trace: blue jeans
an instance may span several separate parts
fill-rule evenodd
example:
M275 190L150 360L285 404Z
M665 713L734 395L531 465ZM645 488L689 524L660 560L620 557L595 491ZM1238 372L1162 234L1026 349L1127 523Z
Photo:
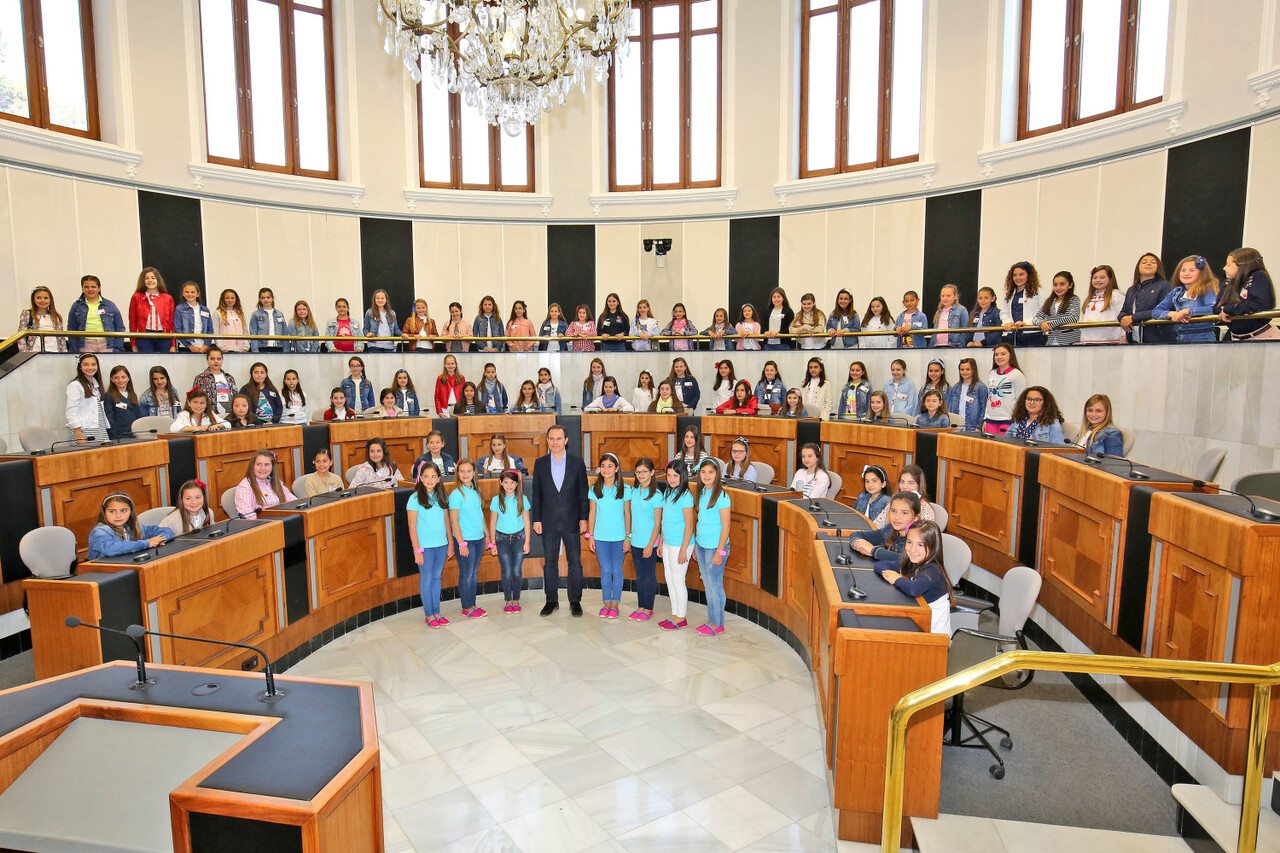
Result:
M764 345L764 349L769 350L785 350L790 349L790 339L774 339L765 339Z
M525 539L524 531L512 534L496 533L495 540L497 555L501 570L501 582L504 600L518 602L522 586L522 565L524 557L523 550Z
M723 626L726 601L726 596L723 583L725 566L728 558L728 543L726 543L726 554L719 566L712 564L716 553L716 548L704 548L695 544L694 548L707 600L708 620L711 625L718 627Z
M440 614L440 608L441 575L447 557L448 545L425 548L423 552L423 562L420 568L420 590L425 616L432 619Z
M174 339L146 338L136 338L134 341L134 348L136 353L167 353L174 344Z
M623 564L626 546L625 541L609 542L596 540L596 554L601 572L602 600L608 602L620 601L623 584Z
M638 608L644 610L653 610L657 591L656 566L660 545L655 546L649 558L644 557L644 548L632 545L630 549L636 573L636 580Z
M483 554L484 539L480 538L473 541L467 541L468 554L463 556L458 548L457 555L457 563L459 571L459 592L463 610L470 610L476 606L476 590L478 565Z
M625 341L603 341L601 344L601 351L608 352L625 352L627 348L627 345Z

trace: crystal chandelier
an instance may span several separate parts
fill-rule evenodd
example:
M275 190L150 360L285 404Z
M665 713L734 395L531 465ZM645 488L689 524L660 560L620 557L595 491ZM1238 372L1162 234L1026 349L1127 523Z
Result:
M601 84L606 82L614 51L627 56L632 0L378 0L377 20L386 30L384 47L388 54L401 58L415 83L420 82L424 62L432 77L451 92L460 93L467 106L476 107L491 125L500 125L507 134L517 136L527 124L535 123L540 112L565 103L568 92L575 85L584 93L588 72Z

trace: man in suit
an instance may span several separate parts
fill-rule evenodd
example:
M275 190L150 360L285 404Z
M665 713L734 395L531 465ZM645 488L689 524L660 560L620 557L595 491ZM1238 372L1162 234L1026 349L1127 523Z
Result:
M529 493L534 533L543 537L545 604L541 611L541 616L548 616L558 608L558 594L560 575L558 566L561 543L564 547L568 571L568 596L572 616L581 617L583 613L581 602L582 589L581 536L586 533L589 510L588 483L583 458L566 453L567 436L563 427L554 424L547 432L549 453L535 460Z

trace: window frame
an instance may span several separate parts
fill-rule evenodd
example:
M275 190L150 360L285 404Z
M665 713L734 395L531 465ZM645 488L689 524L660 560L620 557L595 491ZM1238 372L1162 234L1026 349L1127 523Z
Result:
M1140 0L1121 0L1120 31L1120 47L1118 55L1116 109L1082 118L1078 118L1082 50L1081 33L1083 18L1083 0L1067 0L1067 13L1064 25L1064 39L1067 43L1064 58L1064 82L1062 96L1062 122L1033 130L1026 129L1030 103L1028 90L1030 66L1032 0L1021 0L1017 140L1029 139L1112 117L1163 102L1166 94L1139 102L1133 101L1137 69Z
M210 163L273 173L338 180L337 112L333 12L333 0L326 0L320 8L289 0L261 0L277 7L280 19L282 91L286 106L284 113L285 165L259 163L254 159L252 113L252 70L249 59L248 0L229 0L232 10L238 121L241 157L237 159L212 155L209 151L207 87L205 87L205 127L206 159ZM300 164L301 141L298 134L298 96L294 22L295 9L320 16L323 22L325 42L325 66L328 116L329 170L303 169ZM203 87L204 41L201 35L201 78Z
M610 192L637 192L721 187L723 179L724 117L724 0L716 0L716 22L714 27L692 29L692 4L698 0L632 0L632 7L640 22L640 35L631 37L631 50L640 50L641 158L641 184L618 186L616 163L616 82L619 64L614 63L609 76L607 93L608 121L608 184ZM680 109L680 181L656 185L653 180L653 44L655 40L678 40L681 48ZM713 33L717 36L716 103L716 170L714 178L700 181L691 180L692 159L691 132L692 89L691 84L692 38ZM652 32L652 9L667 6L682 6L680 32L655 36Z
M891 158L893 96L891 82L893 78L895 0L880 0L879 64L877 128L877 155L874 161L855 164L848 163L848 113L850 32L850 19L853 8L876 0L835 0L834 12L837 16L836 153L834 166L822 169L807 169L809 144L808 134L810 65L809 58L810 20L814 17L833 13L830 7L813 12L811 0L801 0L800 17L800 53L798 175L799 179L837 175L920 161L920 150L913 155ZM922 49L921 60L923 66L926 57Z
M425 73L417 86L419 169L419 187L473 191L516 192L534 193L536 184L535 127L526 124L527 160L527 185L506 185L502 183L501 156L501 143L504 133L500 126L489 125L489 169L490 181L486 184L468 184L463 182L462 109L476 109L463 105L461 93L448 93L449 110L450 176L449 182L433 182L426 179L425 145L424 136L423 86L439 84L434 79Z
M26 61L28 102L30 117L0 112L0 118L37 128L100 141L101 128L98 111L98 102L95 41L92 18L92 0L79 0L82 54L85 88L86 117L88 128L84 130L51 123L47 89L47 74L43 41L43 20L39 0L20 0L23 18L23 44Z

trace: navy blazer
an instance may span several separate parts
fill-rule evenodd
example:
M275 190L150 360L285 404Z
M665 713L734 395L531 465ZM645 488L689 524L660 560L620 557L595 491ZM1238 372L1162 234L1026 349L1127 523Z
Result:
M588 483L584 459L567 452L565 462L566 466L562 489L557 489L552 475L550 454L536 459L530 481L529 492L532 524L545 523L549 526L572 531L576 536L577 526L573 520L585 522L589 516Z

